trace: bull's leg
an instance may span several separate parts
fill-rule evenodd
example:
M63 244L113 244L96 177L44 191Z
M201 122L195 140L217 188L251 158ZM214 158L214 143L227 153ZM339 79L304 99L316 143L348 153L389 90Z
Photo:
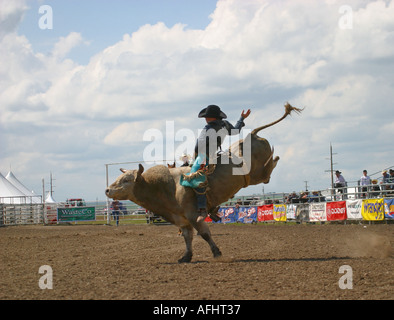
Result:
M202 217L199 217L196 222L192 222L193 227L197 230L200 236L206 241L207 241L215 258L220 257L222 254L220 250L215 243L212 238L208 225L207 225Z
M186 246L186 250L182 258L178 260L178 263L188 263L191 261L192 257L192 247L193 233L193 229L190 225L185 227L181 227L183 237L184 237L185 242Z

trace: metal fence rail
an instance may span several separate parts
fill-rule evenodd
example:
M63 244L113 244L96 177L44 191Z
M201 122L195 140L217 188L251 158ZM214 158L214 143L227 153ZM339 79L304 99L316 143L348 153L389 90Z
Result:
M43 204L0 204L0 226L11 225L23 225L40 224L44 223L44 208Z
M240 206L258 206L272 203L277 204L323 202L357 199L394 198L394 183L364 185L362 186L358 185L339 188L331 188L310 192L300 192L296 198L291 198L290 193L273 193L260 195L244 196L237 196L222 204L222 206L229 207L237 205ZM57 217L57 209L67 207L66 203L48 204L36 204L32 203L16 204L11 201L8 203L0 203L0 226L26 225L39 224L58 224ZM166 222L164 220L150 212L145 212L145 209L129 201L121 201L120 205L119 224L139 223ZM110 201L94 202L87 202L86 206L95 208L96 220L88 223L103 224L116 224L117 217L113 212Z
M394 198L394 183L382 183L380 184L372 184L364 186L358 185L353 185L337 188L329 188L321 190L303 191L296 193L296 197L292 198L292 192L270 193L261 195L243 196L236 197L224 203L225 206L231 206L236 204L243 205L260 205L274 203L276 204L318 202L327 201L333 201L353 199L362 199L385 198Z

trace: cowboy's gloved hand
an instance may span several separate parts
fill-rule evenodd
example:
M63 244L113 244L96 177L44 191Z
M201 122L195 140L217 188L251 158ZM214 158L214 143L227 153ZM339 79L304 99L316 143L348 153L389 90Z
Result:
M244 120L245 119L250 115L251 111L249 108L245 114L245 111L244 110L242 111L241 116Z

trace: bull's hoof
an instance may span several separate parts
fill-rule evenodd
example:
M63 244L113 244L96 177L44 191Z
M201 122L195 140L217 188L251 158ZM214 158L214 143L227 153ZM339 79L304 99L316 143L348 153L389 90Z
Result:
M222 254L220 250L218 249L214 251L213 254L214 258L218 258L222 256Z
M192 254L185 254L182 258L178 260L178 263L190 263L192 259Z

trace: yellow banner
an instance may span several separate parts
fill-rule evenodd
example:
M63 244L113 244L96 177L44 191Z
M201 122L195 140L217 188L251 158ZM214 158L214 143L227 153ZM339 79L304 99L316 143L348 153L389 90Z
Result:
M361 212L362 214L363 220L374 221L379 220L383 220L384 218L384 199L376 199L372 200L371 199L367 200L363 200L362 203L362 208Z
M286 205L282 204L280 205L274 205L273 210L273 216L275 221L285 221L287 220L286 215Z

